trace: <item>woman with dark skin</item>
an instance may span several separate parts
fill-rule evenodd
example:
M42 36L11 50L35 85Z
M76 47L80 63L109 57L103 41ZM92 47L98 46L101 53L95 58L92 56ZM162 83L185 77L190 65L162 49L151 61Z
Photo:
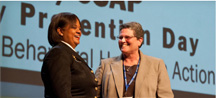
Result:
M48 33L48 39L49 43L53 46L51 50L46 54L44 59L41 72L41 76L45 87L45 98L74 98L78 97L87 98L93 98L96 96L97 84L94 74L92 70L87 64L78 54L75 50L76 46L80 43L80 38L82 34L80 28L81 30L80 22L79 18L74 14L70 13L60 13L53 16L50 23Z

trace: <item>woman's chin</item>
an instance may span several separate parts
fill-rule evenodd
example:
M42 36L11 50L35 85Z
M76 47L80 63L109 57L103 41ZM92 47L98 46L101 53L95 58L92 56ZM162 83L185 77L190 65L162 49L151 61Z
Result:
M122 54L123 53L126 53L128 51L125 49L121 49Z

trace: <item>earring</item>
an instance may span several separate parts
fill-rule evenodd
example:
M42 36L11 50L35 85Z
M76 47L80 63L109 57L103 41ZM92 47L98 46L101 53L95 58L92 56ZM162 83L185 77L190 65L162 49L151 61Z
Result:
M61 36L63 36L63 34L61 33L58 34Z

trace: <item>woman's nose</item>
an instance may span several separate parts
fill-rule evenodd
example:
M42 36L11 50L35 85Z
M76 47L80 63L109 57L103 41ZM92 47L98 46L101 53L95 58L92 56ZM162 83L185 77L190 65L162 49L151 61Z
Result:
M126 40L124 36L122 39L119 39L123 42L127 41Z
M81 35L82 33L80 29L79 30L78 29L76 33Z

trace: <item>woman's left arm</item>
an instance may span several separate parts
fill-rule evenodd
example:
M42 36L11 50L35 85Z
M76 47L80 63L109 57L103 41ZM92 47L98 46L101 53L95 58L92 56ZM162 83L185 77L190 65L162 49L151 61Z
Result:
M161 59L160 59L158 67L159 67L158 81L157 94L158 98L174 98L174 97L171 87L170 81L166 67L164 61Z

